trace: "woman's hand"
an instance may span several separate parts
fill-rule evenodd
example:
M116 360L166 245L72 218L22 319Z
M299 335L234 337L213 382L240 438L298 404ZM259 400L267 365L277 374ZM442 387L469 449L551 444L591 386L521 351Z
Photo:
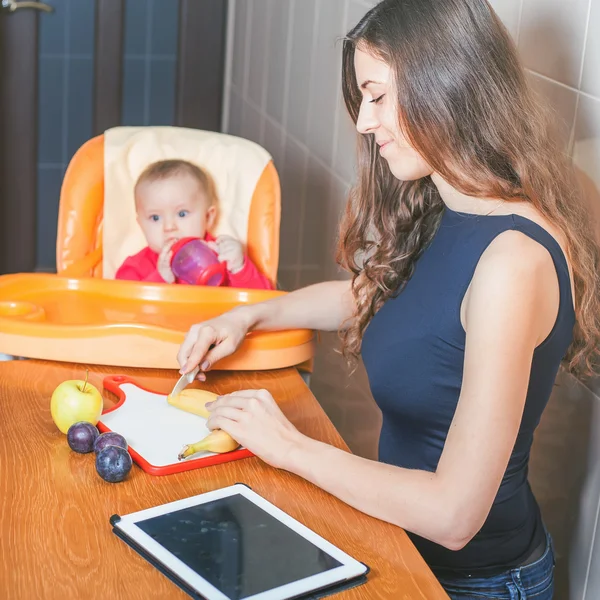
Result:
M302 444L304 437L290 422L284 415L270 393L264 390L245 390L222 396L206 406L211 413L207 423L209 429L222 429L232 436L236 441L273 467L287 469L291 463L291 453Z
M199 364L201 372L197 378L202 381L206 379L203 372L209 370L214 363L234 353L243 341L251 326L250 321L243 316L243 309L237 308L212 319L192 326L180 348L177 359L181 368L180 373L188 373Z

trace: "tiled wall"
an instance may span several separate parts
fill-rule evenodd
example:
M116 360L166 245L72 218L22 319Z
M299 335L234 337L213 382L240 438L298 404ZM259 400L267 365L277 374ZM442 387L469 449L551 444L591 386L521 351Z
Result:
M338 40L374 2L370 0L234 0L230 31L231 44L226 123L229 132L255 140L271 151L283 182L280 284L288 290L328 278L342 277L332 260L336 226L354 170L355 134L341 101L340 82L341 44ZM573 156L590 201L590 212L600 208L600 0L490 0L515 40L533 85L557 113L558 130L567 152ZM600 565L600 536L595 535L600 500L600 453L594 440L600 439L600 398L570 376L563 374L539 429L532 457L531 480L557 545L558 599L589 600L600 598L600 581L594 579ZM364 370L349 379L341 357L334 351L335 335L325 335L321 344L311 388L353 451L374 458L381 418L370 396Z
M73 155L82 144L93 136L95 24L96 0L52 0L53 12L39 14L38 119L39 123L38 158L37 269L55 271L56 228L60 191L66 168ZM176 69L178 44L179 0L125 0L122 125L169 125L175 122Z
M145 125L170 125L174 123L175 105L175 87L178 39L179 0L125 0L125 22L124 45L122 118L122 125L140 126Z
M40 13L39 22L38 116L39 130L38 139L37 268L53 270L55 266L56 228L60 190L65 170L71 157L80 145L93 135L92 110L94 63L94 0L53 0L54 13Z

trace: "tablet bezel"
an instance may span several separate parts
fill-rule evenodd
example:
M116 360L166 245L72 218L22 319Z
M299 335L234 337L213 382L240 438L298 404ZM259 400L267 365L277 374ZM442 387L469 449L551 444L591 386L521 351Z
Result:
M240 494L272 516L341 563L341 565L322 573L304 578L291 583L244 598L244 600L285 600L347 581L365 574L368 568L278 508L245 485L237 484L227 487L122 516L119 522L114 525L192 588L209 600L231 600L196 572L189 567L138 527L136 523L141 521L226 497Z

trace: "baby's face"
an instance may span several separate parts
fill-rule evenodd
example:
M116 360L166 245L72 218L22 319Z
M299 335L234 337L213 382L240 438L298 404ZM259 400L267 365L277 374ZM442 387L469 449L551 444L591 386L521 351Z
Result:
M214 222L216 213L216 207L210 205L207 197L197 181L189 175L182 174L166 179L141 183L136 190L136 200L137 219L149 246L153 251L159 253L167 242L186 237L198 237L203 238Z

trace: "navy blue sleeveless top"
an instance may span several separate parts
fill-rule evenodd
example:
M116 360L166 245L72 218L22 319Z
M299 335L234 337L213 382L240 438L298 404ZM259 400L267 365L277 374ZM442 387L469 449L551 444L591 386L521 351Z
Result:
M529 455L534 433L550 395L561 361L572 341L575 319L568 266L559 244L546 230L532 221L516 215L483 216L457 212L446 209L434 238L418 260L412 277L400 294L386 302L369 323L362 342L362 354L374 399L382 411L383 421L379 445L379 460L396 466L435 472L457 405L461 389L466 335L460 320L460 307L481 255L497 236L506 230L518 230L546 248L554 261L560 290L560 302L556 322L549 336L535 349L524 411L517 439L499 490L483 527L463 549L454 552L414 534L408 534L424 558L434 571L450 570L462 574L486 576L520 565L545 538L539 509L527 480Z

